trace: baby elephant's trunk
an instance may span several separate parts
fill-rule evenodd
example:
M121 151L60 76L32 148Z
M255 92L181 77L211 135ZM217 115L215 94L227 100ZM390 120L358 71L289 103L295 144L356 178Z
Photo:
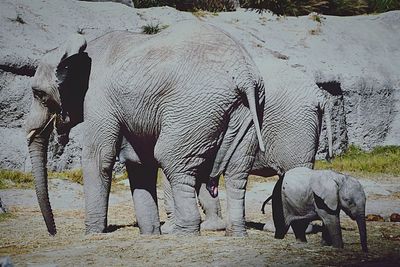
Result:
M360 238L361 245L364 252L368 252L367 241L367 234L366 225L365 214L360 214L362 215L357 216L356 221L358 226Z

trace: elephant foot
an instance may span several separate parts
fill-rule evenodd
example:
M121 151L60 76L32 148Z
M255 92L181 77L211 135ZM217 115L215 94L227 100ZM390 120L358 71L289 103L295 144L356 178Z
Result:
M299 243L307 243L307 240L302 238L296 238L296 242Z
M200 223L192 224L187 224L183 225L181 224L177 224L176 221L175 222L172 229L171 234L177 235L192 236L196 236L200 235Z
M161 233L164 234L171 234L173 232L174 224L173 220L169 219L167 219L163 225L161 227Z
M179 236L198 236L200 235L200 231L198 230L191 230L185 229L178 227L177 228L176 224L171 233L171 234Z
M339 249L343 249L344 247L343 242L333 242L332 245L333 247Z
M86 235L91 234L108 233L106 225L100 224L102 225L97 224L91 225L86 224L86 229L85 233Z
M232 229L228 229L227 227L225 234L225 236L240 237L248 237L248 234L246 230L240 231L233 231Z
M140 234L143 235L160 235L161 233L160 226L158 225L155 226L143 228L140 228Z
M200 228L201 230L214 231L219 231L224 230L226 229L226 225L225 221L220 218L216 216L211 218L206 218L206 220L201 223Z
M263 231L271 232L275 232L275 228L273 224L274 223L268 222L263 226Z
M332 246L332 242L327 240L321 239L320 243L322 247L323 246Z
M91 227L86 227L85 234L86 235L96 234L107 233L106 228L100 229L101 228Z

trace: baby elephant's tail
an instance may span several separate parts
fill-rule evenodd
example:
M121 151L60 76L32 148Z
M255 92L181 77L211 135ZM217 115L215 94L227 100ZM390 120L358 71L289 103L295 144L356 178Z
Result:
M261 207L262 214L265 214L265 205L269 203L268 202L272 199L272 195L271 195L263 202L262 209Z

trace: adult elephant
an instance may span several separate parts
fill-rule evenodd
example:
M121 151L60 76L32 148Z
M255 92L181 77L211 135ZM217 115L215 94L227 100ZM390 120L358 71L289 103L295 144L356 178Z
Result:
M255 159L252 167L247 163L254 155L248 144L255 141L253 137L252 128L247 134L233 154L226 153L217 155L208 189L215 198L203 193L205 187L204 183L198 197L206 214L205 229L212 230L219 230L223 224L220 212L220 204L217 196L218 178L223 172L224 176L227 196L227 226L226 231L227 235L246 236L244 201L246 181L249 174L267 177L274 175L282 176L287 171L297 167L313 168L318 147L322 121L324 114L327 128L328 146L328 156L332 157L332 139L328 96L316 84L304 79L301 74L290 79L284 79L274 82L267 73L262 73L264 80L268 81L268 87L264 88L269 100L265 103L263 116L262 137L266 146L265 151L258 151L255 155ZM228 130L221 147L228 146L232 140L237 138L233 131L243 118L239 110L230 121ZM170 197L171 187L166 180L164 187L167 210L172 211ZM164 232L169 232L173 224L168 221L163 228ZM173 222L174 218L173 213L168 216ZM282 78L286 74L281 73Z
M53 235L57 232L48 196L46 164L48 140L54 124L64 143L72 126L84 120L82 161L84 180L86 233L104 232L107 225L107 214L112 170L115 159L118 141L122 136L126 137L137 155L137 163L130 165L130 174L133 180L133 195L135 207L141 233L160 234L156 192L156 176L158 166L163 169L172 186L176 217L175 233L195 233L199 231L200 216L196 206L194 185L198 177L208 176L233 112L246 103L248 107L241 109L245 119L235 131L243 136L251 126L253 120L258 133L259 145L263 148L257 111L264 98L263 82L247 52L227 34L211 26L194 22L183 22L152 36L121 31L109 33L88 43L78 34L63 46L50 52L44 58L33 77L32 86L34 98L26 124L28 132L29 148L38 199L49 233ZM231 147L237 147L239 143L232 143Z

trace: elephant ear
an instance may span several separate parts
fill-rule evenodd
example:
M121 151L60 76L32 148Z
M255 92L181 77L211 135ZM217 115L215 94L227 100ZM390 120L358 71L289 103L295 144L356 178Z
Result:
M88 89L91 66L91 59L85 51L86 46L86 42L83 37L79 38L73 38L66 46L65 53L57 67L56 72L56 76L58 81L62 112L64 118L67 114L73 122L73 126L83 121L83 104L85 95Z
M321 199L322 199L324 203L330 210L335 211L337 210L338 206L338 184L332 179L328 177L313 177L310 182L311 188L315 195Z

